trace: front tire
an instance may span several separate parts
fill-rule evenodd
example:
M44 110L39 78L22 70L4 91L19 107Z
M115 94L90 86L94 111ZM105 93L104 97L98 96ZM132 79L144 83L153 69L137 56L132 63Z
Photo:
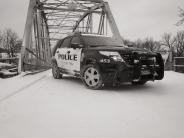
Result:
M55 79L59 79L62 78L62 74L61 74L59 69L57 63L53 62L52 67L52 72L53 76Z
M87 88L95 90L100 89L104 86L103 80L102 79L102 75L98 66L96 65L91 64L86 66L85 66L82 72L82 78L83 82L87 87Z

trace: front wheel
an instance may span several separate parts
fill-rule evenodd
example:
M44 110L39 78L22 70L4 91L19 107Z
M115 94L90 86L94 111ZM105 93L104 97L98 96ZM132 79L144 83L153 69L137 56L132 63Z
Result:
M102 75L98 66L96 65L91 65L93 64L85 66L82 72L82 79L84 83L87 87L87 88L95 90L102 88L104 85L102 78Z
M52 72L53 76L55 79L59 79L62 78L62 74L61 74L59 69L57 65L58 64L54 62L52 65Z

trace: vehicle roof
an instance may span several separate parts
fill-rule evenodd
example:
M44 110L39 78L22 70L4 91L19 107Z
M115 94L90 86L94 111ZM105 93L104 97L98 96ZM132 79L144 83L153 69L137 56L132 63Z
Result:
M79 32L75 32L73 33L68 35L67 37L70 36L78 35L85 36L93 36L102 37L113 38L110 36L103 35L92 33L87 33Z
M109 36L102 35L96 34L80 34L83 36L92 36L103 37L112 38Z

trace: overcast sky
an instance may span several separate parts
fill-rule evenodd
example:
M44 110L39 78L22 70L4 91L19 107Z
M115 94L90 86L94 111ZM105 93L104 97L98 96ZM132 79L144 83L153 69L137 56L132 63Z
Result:
M152 37L157 40L159 40L164 32L174 33L181 28L175 26L176 22L179 20L178 15L178 7L184 8L184 0L108 0L110 5L119 29L122 36L131 40L135 40L139 38ZM18 33L20 37L22 37L26 20L27 10L29 0L0 0L0 29L8 28L12 28L14 30Z

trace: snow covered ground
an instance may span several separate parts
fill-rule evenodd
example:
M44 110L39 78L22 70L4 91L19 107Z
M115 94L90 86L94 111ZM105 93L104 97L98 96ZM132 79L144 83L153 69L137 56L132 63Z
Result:
M36 75L20 76L5 80L0 78L0 138L184 138L184 74L172 72L166 72L164 80L156 82L150 82L144 86L139 86L125 85L115 88L110 88L103 90L94 91L85 88L80 80L69 77L65 77L65 79L57 80L53 79L50 70Z

